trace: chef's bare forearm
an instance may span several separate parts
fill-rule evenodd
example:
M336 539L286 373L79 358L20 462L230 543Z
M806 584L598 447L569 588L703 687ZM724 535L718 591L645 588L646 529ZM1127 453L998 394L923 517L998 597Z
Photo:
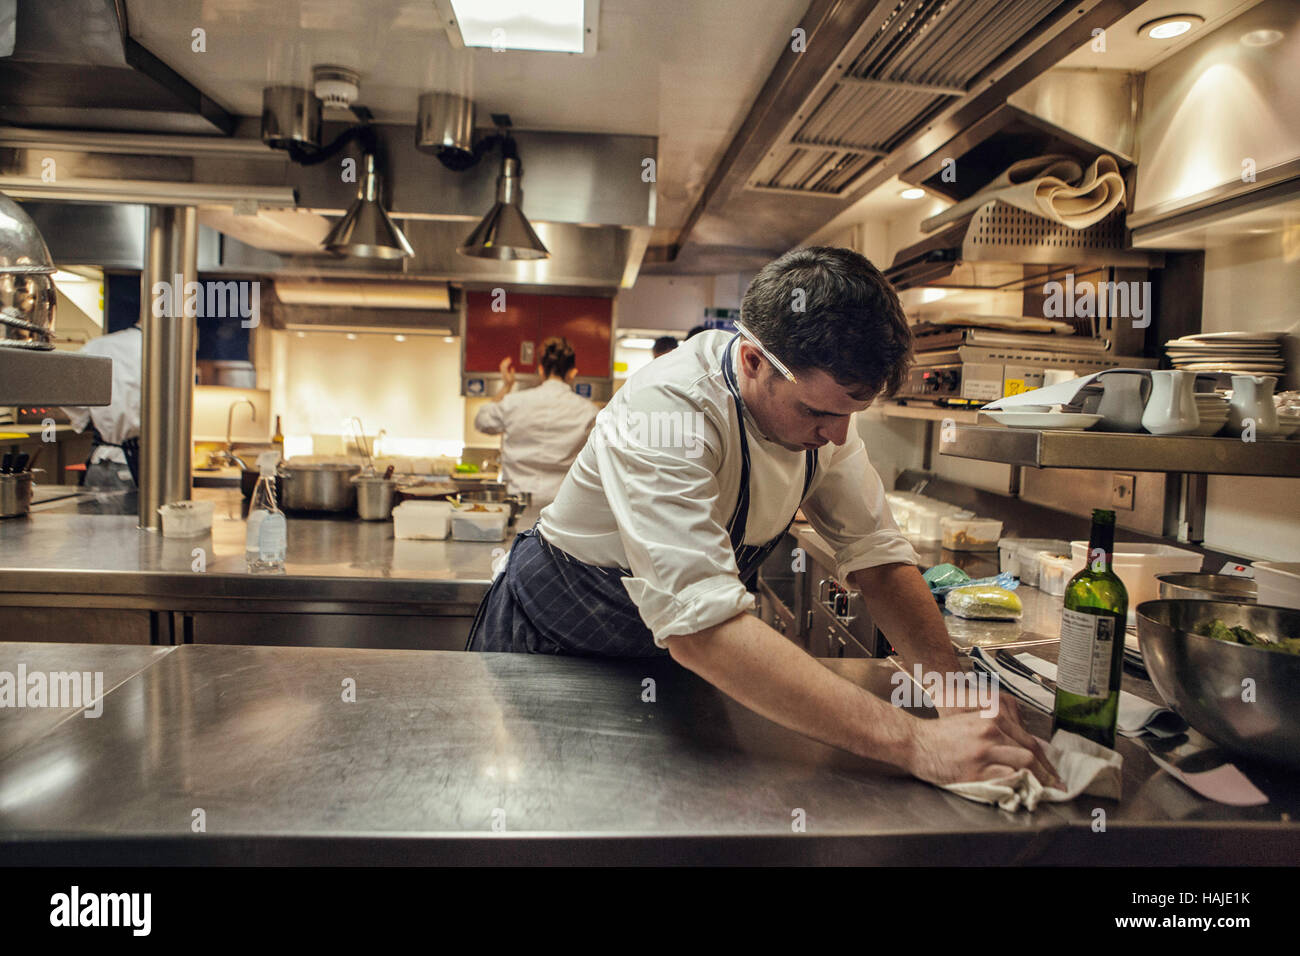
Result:
M851 585L860 592L871 619L905 660L923 665L928 669L943 673L961 670L938 605L917 568L909 564L894 563L852 572L848 577Z
M668 647L674 659L753 711L781 725L822 742L856 754L908 768L913 738L911 724L918 720L837 675L755 617L743 613L715 627L694 634L668 639Z

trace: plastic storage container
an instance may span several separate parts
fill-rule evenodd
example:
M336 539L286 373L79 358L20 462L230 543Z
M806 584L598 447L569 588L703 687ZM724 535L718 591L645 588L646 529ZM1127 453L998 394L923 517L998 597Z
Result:
M1159 583L1156 579L1157 575L1181 572L1197 572L1202 568L1203 556L1199 553L1166 545L1125 542L1116 542L1112 565L1114 571L1123 583L1128 595L1129 624L1136 622L1135 609L1142 602L1159 599ZM1074 573L1083 569L1088 545L1087 541L1071 541Z
M999 570L1017 576L1023 584L1035 587L1039 587L1040 560L1043 555L1061 555L1070 553L1069 541L1062 539L1032 539L1002 538L998 543L1000 559Z
M1283 563L1279 562L1255 562L1252 566L1254 571L1257 588L1257 604L1295 608L1300 608L1300 562Z
M456 540L493 542L505 540L507 527L511 507L479 502L452 511L450 519L452 537ZM476 507L485 510L470 510Z
M1069 581L1076 572L1073 559L1053 555L1049 553L1044 552L1039 554L1038 566L1039 570L1039 579L1038 588L1048 594L1062 597Z
M997 551L1003 525L1001 521L974 517L946 516L940 519L943 547L948 550L961 551Z
M162 518L162 535L168 538L188 538L208 533L212 529L214 509L214 501L180 501L166 504L160 507L158 511Z
M438 540L445 539L449 532L449 522L452 506L444 501L419 501L409 500L402 503L392 510L395 538L417 540L421 539Z

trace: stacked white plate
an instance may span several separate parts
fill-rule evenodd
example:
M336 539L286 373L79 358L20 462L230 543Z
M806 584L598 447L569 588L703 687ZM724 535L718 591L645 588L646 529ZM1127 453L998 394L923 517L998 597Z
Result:
M1174 368L1197 372L1217 372L1260 375L1281 375L1286 371L1282 348L1285 332L1221 332L1198 334L1171 340L1166 343L1165 349Z
M1216 392L1198 392L1195 396L1197 408L1200 420L1200 426L1193 434L1203 436L1211 436L1220 431L1227 422L1229 417L1229 401L1222 393Z

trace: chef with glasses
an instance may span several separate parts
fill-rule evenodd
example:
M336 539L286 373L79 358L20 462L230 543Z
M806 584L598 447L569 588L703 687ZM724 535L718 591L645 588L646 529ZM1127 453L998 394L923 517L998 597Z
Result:
M849 250L815 246L787 253L761 270L746 291L735 332L702 332L633 375L598 416L592 434L535 527L519 536L477 614L467 649L622 658L668 655L750 709L803 734L939 784L996 778L1029 767L1042 782L1058 780L1037 741L1024 730L1007 695L993 715L938 702L942 720L924 720L881 700L825 667L751 613L755 601L747 585L782 539L800 508L836 556L836 577L859 591L872 619L902 656L940 674L961 671L936 603L918 570L919 557L892 520L884 490L851 417L900 385L911 358L911 334L895 292L871 262Z

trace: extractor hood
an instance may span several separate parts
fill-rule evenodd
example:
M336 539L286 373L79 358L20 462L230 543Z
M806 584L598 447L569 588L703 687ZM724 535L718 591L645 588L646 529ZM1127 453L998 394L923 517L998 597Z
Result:
M1162 253L1127 248L1122 209L1091 227L1076 230L995 200L979 208L975 213L898 252L885 275L897 290L921 286L1008 291L1018 291L1073 272L1077 274L1103 267L1157 268L1163 266Z
M1126 71L1055 69L1043 74L926 158L900 174L902 180L959 201L973 195L1015 161L1048 154L1073 157L1085 165L1101 153L1114 157L1131 184L1142 77ZM897 253L886 275L898 290L924 286L1015 291L1065 275L1105 267L1157 268L1164 264L1161 253L1130 249L1123 207L1092 227L1073 229L999 201L993 201Z
M110 0L62 0L58 3L32 0L8 0L11 7L16 2L15 44L11 55L0 57L0 122L10 125L148 132L231 134L236 119L130 36L125 2Z

